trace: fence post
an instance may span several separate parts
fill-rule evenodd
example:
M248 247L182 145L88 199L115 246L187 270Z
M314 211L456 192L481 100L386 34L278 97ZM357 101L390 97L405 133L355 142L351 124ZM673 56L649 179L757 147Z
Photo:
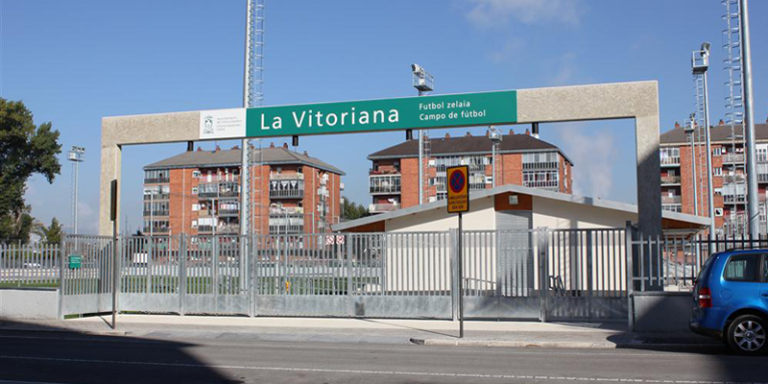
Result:
M595 230L588 230L585 232L586 238L586 246L587 268L587 308L588 320L591 321L593 316L592 317L593 303L593 265L593 240L592 238L595 233Z
M179 315L184 317L185 313L184 304L187 287L187 273L186 269L187 253L187 237L184 233L179 236L178 265L178 269L177 273L179 296Z
M549 236L550 232L548 228L541 228L536 231L538 252L539 268L540 310L540 322L548 322L548 276Z
M635 323L634 314L634 282L633 253L634 244L633 243L633 228L630 221L626 221L625 233L626 265L627 272L626 273L626 284L628 304L628 332L634 332L634 321Z
M59 267L59 286L58 309L58 318L64 320L64 309L63 307L64 303L65 281L65 258L66 260L65 251L65 247L66 235L62 235L60 242L59 257L58 269Z
M450 268L450 283L452 315L452 321L458 321L458 283L457 276L458 272L457 270L458 266L457 255L457 242L458 238L456 229L451 228L449 231L449 236Z
M345 250L347 281L348 310L348 317L355 317L356 314L353 296L353 285L352 270L353 268L352 263L352 259L350 250L352 242L351 237L353 235L349 234L345 240L343 246ZM342 234L341 236L346 236Z

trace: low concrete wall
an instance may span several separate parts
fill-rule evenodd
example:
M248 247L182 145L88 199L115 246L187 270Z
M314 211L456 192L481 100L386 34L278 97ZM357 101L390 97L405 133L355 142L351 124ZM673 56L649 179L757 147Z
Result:
M633 294L634 304L634 314L635 332L689 332L689 321L691 317L693 308L692 296L691 292L637 292Z
M0 318L13 319L58 319L58 315L59 297L57 289L0 289Z

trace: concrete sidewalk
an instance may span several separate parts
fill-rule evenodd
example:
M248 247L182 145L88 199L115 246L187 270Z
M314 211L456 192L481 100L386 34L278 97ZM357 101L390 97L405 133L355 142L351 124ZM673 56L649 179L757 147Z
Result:
M199 339L227 339L271 341L377 343L392 344L409 344L449 346L518 347L562 348L597 348L602 349L656 347L682 348L686 347L717 346L718 342L691 334L662 334L648 335L628 333L622 323L562 323L475 321L465 321L465 338L458 339L458 322L439 320L397 320L309 318L265 318L141 315L119 315L117 330L112 330L109 324L110 316L54 321L36 321L0 320L0 331L34 331L65 332L150 338Z

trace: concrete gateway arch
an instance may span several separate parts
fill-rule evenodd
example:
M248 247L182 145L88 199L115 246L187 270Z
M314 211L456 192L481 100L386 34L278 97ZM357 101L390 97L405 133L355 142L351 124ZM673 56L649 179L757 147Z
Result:
M658 83L654 81L635 82L587 85L389 99L301 105L184 112L108 117L102 118L102 130L99 235L109 235L113 232L110 217L110 182L121 178L121 146L130 145L231 139L347 133L474 126L619 119L635 119L639 230L648 235L661 234L660 163L658 153L660 131L659 118Z

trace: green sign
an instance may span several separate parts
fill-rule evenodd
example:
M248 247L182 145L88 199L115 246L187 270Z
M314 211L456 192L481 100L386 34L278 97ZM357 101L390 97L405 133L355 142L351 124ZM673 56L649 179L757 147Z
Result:
M344 102L239 109L202 111L200 118L200 139L250 137L264 137L344 133L430 128L474 126L517 123L517 95L515 90L489 92Z
M80 255L74 254L69 256L68 261L69 269L77 269L81 268L82 264L82 256Z

